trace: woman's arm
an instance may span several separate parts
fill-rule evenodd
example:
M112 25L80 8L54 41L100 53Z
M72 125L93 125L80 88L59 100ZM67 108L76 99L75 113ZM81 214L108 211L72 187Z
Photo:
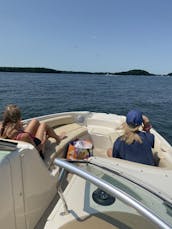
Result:
M144 115L142 115L143 121L143 126L144 124L143 129L144 131L149 132L152 127L151 123L150 122L148 117Z

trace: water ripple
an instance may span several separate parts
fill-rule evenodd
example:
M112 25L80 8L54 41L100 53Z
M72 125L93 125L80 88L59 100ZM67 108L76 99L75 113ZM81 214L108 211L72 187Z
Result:
M23 112L23 118L27 118L37 116L59 112L78 110L87 110L99 112L115 113L124 115L131 109L136 108L141 110L149 116L155 128L172 144L172 124L171 120L172 108L172 77L165 77L161 76L157 77L133 76L108 76L71 74L42 74L20 73L0 73L0 78L1 82L0 89L0 100L1 104L0 109L1 114L5 105L13 103L18 104L21 108Z

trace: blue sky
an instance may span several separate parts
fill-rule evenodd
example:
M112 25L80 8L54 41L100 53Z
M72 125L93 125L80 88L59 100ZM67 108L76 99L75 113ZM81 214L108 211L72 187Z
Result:
M143 69L156 74L165 74L172 71L172 0L72 0L0 0L0 66L47 67L62 70L84 71L101 72L111 72L126 71L132 69Z

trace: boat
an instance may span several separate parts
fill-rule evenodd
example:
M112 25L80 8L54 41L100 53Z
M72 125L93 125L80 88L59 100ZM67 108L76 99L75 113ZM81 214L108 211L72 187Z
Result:
M1 213L0 214L0 228L13 229L66 229L79 228L83 229L96 227L109 229L114 228L163 228L167 229L172 228L172 147L153 127L151 131L155 136L155 146L153 150L154 155L158 162L156 166L145 165L116 158L109 158L106 153L107 149L111 147L115 139L123 133L121 126L125 121L126 117L122 115L92 112L86 111L79 111L77 112L66 112L42 116L36 118L41 122L45 122L53 128L58 135L62 130L66 132L67 137L63 139L59 145L56 144L54 139L48 139L45 148L45 160L42 160L34 146L26 142L4 139L0 139L0 179L1 183L0 192ZM66 150L69 143L78 140L89 141L94 145L90 156L86 159L76 159L74 160L66 159ZM25 126L30 120L22 121Z

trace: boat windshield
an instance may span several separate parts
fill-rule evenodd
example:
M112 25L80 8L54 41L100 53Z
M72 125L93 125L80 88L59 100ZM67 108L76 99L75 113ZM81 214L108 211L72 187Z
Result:
M2 139L0 139L0 162L3 161L4 158L12 151L16 150L17 144L17 143L12 142Z
M110 172L111 171L104 169L106 168L101 168L91 164L86 165L88 166L82 166L85 170L107 182L112 185L116 188L122 191L133 198L139 203L156 215L160 218L166 222L171 226L172 226L172 207L171 203L168 202L155 194L144 188L140 184L140 186L132 181L125 178L116 173Z
M106 210L110 211L114 211L114 202L117 206L117 200L124 203L123 210L125 210L126 206L134 207L134 209L142 215L146 216L150 220L163 228L172 228L172 204L156 194L146 189L141 185L124 177L120 175L115 171L111 171L103 167L97 166L95 164L87 163L82 163L77 165L77 166L61 160L55 160L57 165L64 168L69 171L78 175L87 180L87 190L89 187L90 193L87 197L87 200L89 200L89 204L93 209L95 206L95 204L107 206ZM162 225L160 224L162 220Z

